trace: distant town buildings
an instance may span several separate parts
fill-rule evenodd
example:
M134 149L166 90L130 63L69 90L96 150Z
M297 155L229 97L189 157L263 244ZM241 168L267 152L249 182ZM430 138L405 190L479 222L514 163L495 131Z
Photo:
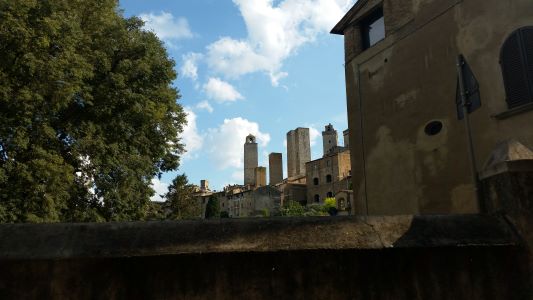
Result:
M284 180L283 171L283 158L281 153L270 153L268 160L268 175L269 181L267 186L267 168L258 165L258 145L255 137L251 134L247 136L244 142L244 184L228 185L220 192L210 191L207 180L202 180L197 196L199 201L203 204L204 211L209 198L215 197L219 200L220 211L230 217L247 217L277 215L284 204L290 201L298 202L302 205L310 205L323 203L326 198L337 198L338 210L343 214L350 213L352 200L350 151L347 147L348 143L348 129L343 132L345 146L338 146L338 134L333 125L327 124L322 134L323 152L322 158L311 161L311 152L309 128L298 128L287 132L287 159L288 175Z

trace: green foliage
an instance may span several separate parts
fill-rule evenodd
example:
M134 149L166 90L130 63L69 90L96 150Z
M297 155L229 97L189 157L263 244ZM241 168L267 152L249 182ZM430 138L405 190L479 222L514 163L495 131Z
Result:
M153 193L150 184L152 178L166 171L177 169L183 148L178 137L186 121L182 107L175 102L180 96L171 83L176 78L173 61L169 58L162 44L153 33L141 30L142 21L136 18L124 18L119 11L117 0L84 1L80 0L30 0L0 1L0 222L115 221L138 220L146 219L150 208L149 200Z
M287 201L281 209L281 215L284 216L304 216L305 212L305 207L300 204L299 202L293 201Z
M336 215L336 202L335 198L326 198L324 205L317 204L313 204L305 206L302 205L298 202L294 201L290 201L286 203L281 209L281 216L292 216L290 217L299 216L321 216Z
M229 213L226 211L222 211L220 214L220 218L229 218Z
M215 218L219 218L221 217L220 210L220 204L218 198L215 196L211 196L208 201L206 206L205 217L206 219Z
M270 212L269 210L265 208L265 210L264 208L261 212L261 216L264 217L270 217Z
M337 207L337 202L336 198L327 198L324 200L324 204L322 208L325 213L326 211L329 215L333 215L331 216L337 215L338 212Z
M197 197L194 196L197 187L189 183L186 175L183 174L176 177L168 188L168 192L165 196L167 205L171 213L165 216L165 218L170 219L186 219L199 218L202 213L202 205Z

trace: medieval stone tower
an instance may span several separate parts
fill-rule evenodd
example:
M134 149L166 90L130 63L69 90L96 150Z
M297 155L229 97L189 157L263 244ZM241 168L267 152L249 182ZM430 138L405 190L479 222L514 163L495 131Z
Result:
M256 142L256 137L250 134L246 138L244 146L244 184L247 185L247 184L254 185L255 183L255 168L258 167L258 146Z
M270 153L269 156L269 183L270 185L274 185L283 181L282 155L282 153Z
M305 163L311 161L310 139L309 128L298 128L287 133L287 154L288 176L289 177L305 175L306 174Z
M325 131L322 132L323 142L323 154L324 156L332 152L332 150L336 148L338 143L338 135L336 130L334 129L332 124L331 123L325 126Z

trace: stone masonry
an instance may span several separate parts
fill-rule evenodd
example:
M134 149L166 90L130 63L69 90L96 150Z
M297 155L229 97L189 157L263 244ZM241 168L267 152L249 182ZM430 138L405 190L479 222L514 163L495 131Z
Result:
M309 128L298 128L287 133L287 155L288 177L292 177L306 174L305 164L311 160L310 139Z
M325 126L325 131L322 132L323 142L323 154L326 155L333 151L332 150L336 148L338 143L338 136L337 132L334 128L331 123Z
M280 153L270 153L269 156L269 183L270 185L274 185L282 182L283 180L282 156L282 154Z
M255 181L255 168L258 167L258 147L255 136L250 134L246 138L244 146L244 184L247 185L247 184L254 185Z

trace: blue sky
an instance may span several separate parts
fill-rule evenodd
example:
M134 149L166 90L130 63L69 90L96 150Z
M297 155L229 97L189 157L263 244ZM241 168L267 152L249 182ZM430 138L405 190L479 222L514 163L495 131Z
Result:
M354 0L159 0L121 0L120 4L126 16L138 16L145 20L147 29L155 32L165 43L168 53L176 62L177 79L174 83L183 97L178 101L187 110L189 123L182 136L187 151L177 172L164 174L161 180L154 179L154 188L157 193L165 193L167 186L178 173L186 173L190 182L198 184L201 179L209 179L211 188L219 190L226 184L242 183L243 173L243 147L245 136L251 133L257 136L259 147L259 164L268 167L268 152L283 152L285 178L287 176L285 136L288 131L297 127L310 127L312 140L312 158L322 157L321 132L326 124L332 123L342 138L342 130L347 129L346 104L343 59L343 38L328 32L353 4Z

